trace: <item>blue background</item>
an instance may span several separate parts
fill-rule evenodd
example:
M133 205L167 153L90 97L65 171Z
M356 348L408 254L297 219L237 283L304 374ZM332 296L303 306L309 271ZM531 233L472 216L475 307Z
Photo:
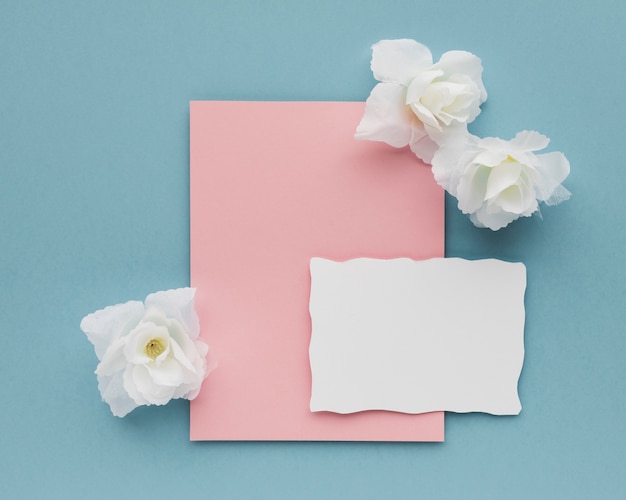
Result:
M0 7L0 402L0 483L6 498L349 498L615 498L626 495L624 469L626 464L625 351L626 248L624 135L626 63L626 9L622 1L380 1L129 2L3 1ZM124 419L114 418L100 399L93 371L98 360L78 325L83 315L106 305L143 297L151 291L189 285L188 209L189 100L365 100L374 84L369 67L370 45L383 38L415 38L430 47L436 59L447 50L464 49L481 56L489 99L471 130L477 134L510 138L521 129L536 129L553 138L550 149L566 152L573 169L564 185L574 193L570 201L496 233L475 229L447 198L447 256L492 257L524 262L528 267L526 360L520 383L522 415L502 418L479 414L446 416L446 443L189 443L188 401L176 401L165 407L140 408ZM262 124L241 123L242 147Z

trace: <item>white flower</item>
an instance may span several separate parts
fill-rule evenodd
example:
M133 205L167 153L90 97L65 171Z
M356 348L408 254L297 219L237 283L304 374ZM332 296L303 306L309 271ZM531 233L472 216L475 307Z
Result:
M86 316L79 325L94 345L96 354L100 362L96 370L100 390L103 400L108 403L114 415L122 417L140 405L162 405L177 398L194 399L198 394L203 380L210 370L205 362L209 347L198 338L199 324L194 307L195 288L183 288L149 294L144 302L134 301L107 307Z
M450 51L443 54L439 62L433 64L432 54L427 47L413 40L401 39L380 41L372 47L371 67L375 78L381 82L375 86L366 102L365 112L355 134L356 139L381 141L395 147L409 146L414 153L426 163L430 163L438 143L451 131L465 130L467 123L473 121L480 112L480 106L488 97L482 81L482 67L480 59L471 53L463 51Z
M464 214L470 214L470 218L477 227L487 227L495 231L520 217L526 217L538 211L538 202L543 202L547 205L555 205L570 198L570 193L560 184L569 175L570 165L565 156L559 151L536 155L532 152L544 149L550 143L548 138L534 131L521 131L510 141L492 137L481 139L466 133L442 144L432 161L432 168L436 181L458 200L458 207Z

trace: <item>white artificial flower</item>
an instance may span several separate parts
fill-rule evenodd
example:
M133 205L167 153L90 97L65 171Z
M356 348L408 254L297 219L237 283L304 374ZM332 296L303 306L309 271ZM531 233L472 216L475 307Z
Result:
M527 217L538 211L540 201L552 206L570 198L570 194L560 183L568 176L570 169L569 162L561 152L538 154L533 152L546 148L551 140L535 131L521 131L510 142L494 137L481 139L469 134L457 136L442 144L432 160L432 168L436 181L447 191L458 199L458 207L464 214L469 214L472 222L478 227L486 227L496 231L520 217Z
M443 54L439 62L434 64L430 50L424 45L409 39L380 41L372 47L371 67L375 78L381 82L375 86L366 102L365 112L355 134L356 139L381 141L395 147L409 146L414 153L426 163L430 163L439 143L451 131L465 130L468 123L474 120L480 112L480 106L488 97L482 81L482 67L480 59L471 53L463 51L450 51Z
M80 326L94 346L96 354L100 362L96 370L100 390L103 400L108 403L114 416L123 417L139 405L162 405L177 398L194 399L199 392L202 382L210 370L206 362L208 346L199 339L199 323L194 307L195 288L183 288L149 294L144 302L132 301L108 307L85 316Z

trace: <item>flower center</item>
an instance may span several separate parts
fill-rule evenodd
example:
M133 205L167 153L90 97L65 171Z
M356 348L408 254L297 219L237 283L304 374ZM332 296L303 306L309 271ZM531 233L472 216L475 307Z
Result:
M161 354L165 351L166 347L166 343L162 339L158 338L153 338L147 343L144 349L145 354L149 357L154 360Z

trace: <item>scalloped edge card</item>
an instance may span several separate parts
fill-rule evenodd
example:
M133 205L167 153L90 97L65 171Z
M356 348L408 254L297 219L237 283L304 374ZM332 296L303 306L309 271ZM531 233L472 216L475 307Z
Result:
M482 412L498 415L516 415L522 410L517 390L524 357L524 339L526 271L524 264L505 262L493 259L470 261L456 258L419 261L404 258L389 260L362 258L342 262L313 258L310 264L312 278L310 304L312 335L309 352L312 374L311 412L326 411L344 414L369 410L386 410L407 413L419 413L435 411Z

